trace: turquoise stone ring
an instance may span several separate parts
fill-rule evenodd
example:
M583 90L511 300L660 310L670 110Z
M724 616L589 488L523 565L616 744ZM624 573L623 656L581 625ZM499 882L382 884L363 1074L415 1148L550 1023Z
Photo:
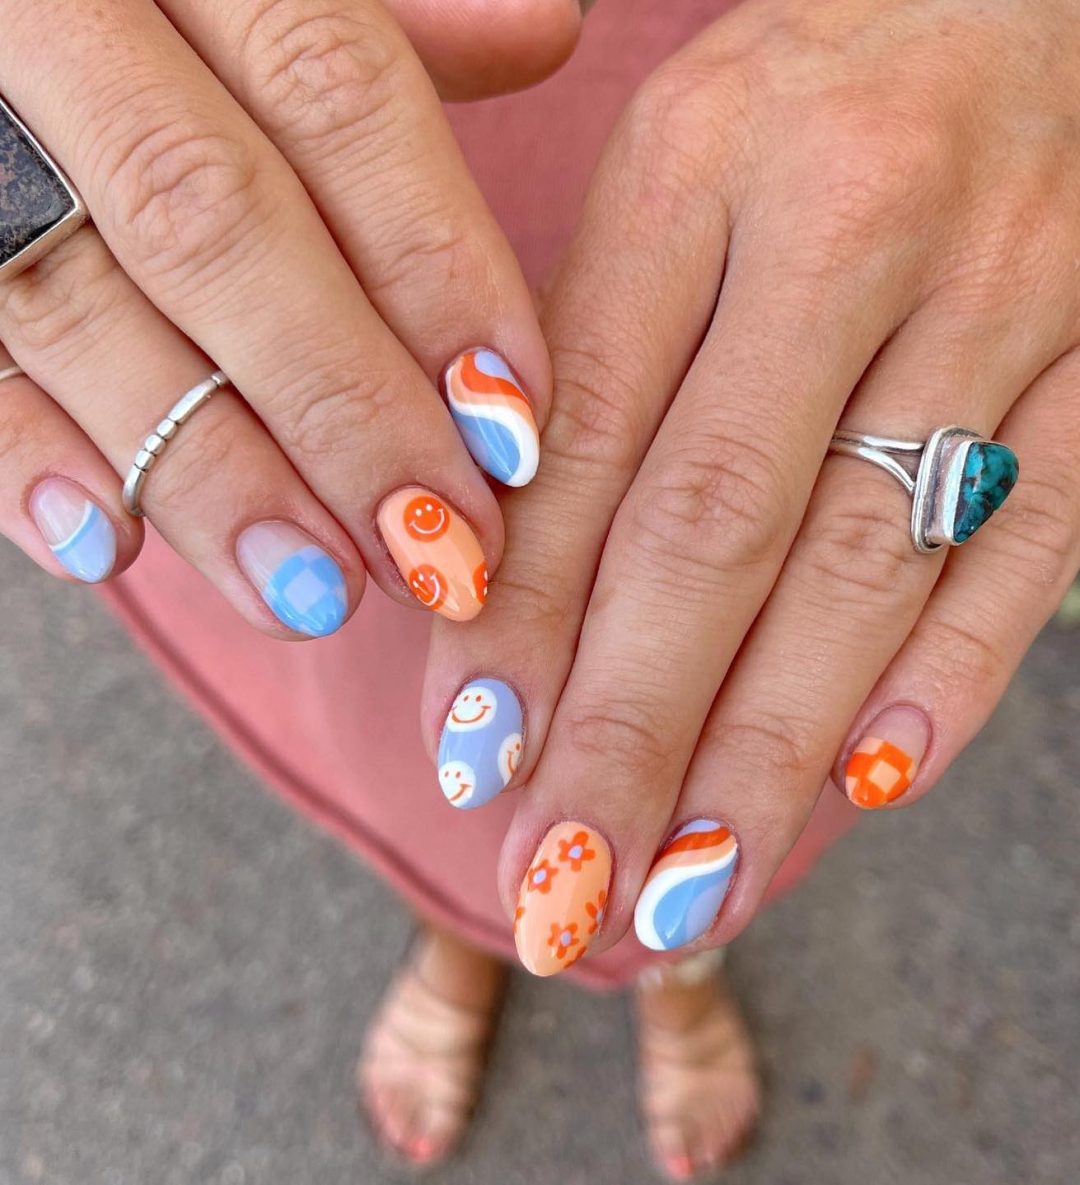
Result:
M973 430L951 426L936 429L925 442L912 442L848 431L839 431L832 439L829 451L870 461L896 478L912 497L911 536L916 551L927 553L966 542L1001 507L1018 479L1019 467L1016 455L1006 446L983 438Z

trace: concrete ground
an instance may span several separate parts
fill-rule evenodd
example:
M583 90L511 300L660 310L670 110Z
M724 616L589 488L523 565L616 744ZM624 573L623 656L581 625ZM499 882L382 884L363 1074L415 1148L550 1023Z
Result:
M385 889L344 851L270 799L164 687L91 595L51 582L5 546L0 566L0 1185L377 1185L402 1179L384 1166L357 1122L350 1077L361 1030L404 946L408 918ZM1057 626L1043 634L986 735L937 793L913 811L871 820L828 859L805 889L766 914L732 952L732 969L763 1050L770 1097L761 1137L747 1160L724 1179L734 1185L1073 1185L1080 1177L1080 914L1078 910L1080 633ZM631 1032L625 1003L516 978L483 1106L464 1156L434 1179L449 1185L634 1185L651 1181L633 1113Z

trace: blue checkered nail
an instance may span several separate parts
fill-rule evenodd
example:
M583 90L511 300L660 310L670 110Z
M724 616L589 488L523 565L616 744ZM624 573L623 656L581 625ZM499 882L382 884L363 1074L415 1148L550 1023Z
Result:
M281 622L294 631L313 637L324 637L336 631L344 622L347 609L346 583L341 569L329 555L317 546L310 544L292 554L277 567L261 591L267 604Z

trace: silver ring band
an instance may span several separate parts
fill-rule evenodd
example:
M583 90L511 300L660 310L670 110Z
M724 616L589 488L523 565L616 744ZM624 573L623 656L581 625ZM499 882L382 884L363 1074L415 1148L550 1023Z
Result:
M145 514L141 506L141 495L149 473L181 426L185 423L222 388L230 385L230 380L224 372L218 371L183 395L173 406L151 434L146 439L134 459L123 486L122 500L125 510L134 517L141 517Z
M914 442L849 431L838 431L833 437L828 451L865 460L890 473L912 498L911 539L916 552L931 553L943 546L956 546L968 540L1005 501L1017 480L1019 468L1015 454L1005 445L985 439L973 430L948 425L935 430L925 442Z
M0 383L19 377L25 376L25 372L16 364L6 368L0 369Z

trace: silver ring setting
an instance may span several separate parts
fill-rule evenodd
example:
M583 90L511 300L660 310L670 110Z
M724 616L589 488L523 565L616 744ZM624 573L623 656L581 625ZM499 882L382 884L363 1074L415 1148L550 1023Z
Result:
M0 368L0 383L26 375L22 368L16 365L13 365L5 368Z
M944 546L955 546L965 542L1004 504L1020 473L1017 457L1007 446L981 437L976 431L955 426L938 427L925 442L913 442L849 431L838 431L831 440L830 452L866 460L891 474L912 498L911 537L916 552L931 553Z
M230 381L224 372L218 371L183 395L173 406L151 434L147 436L142 447L136 455L123 485L122 502L125 510L134 517L142 517L141 496L149 473L165 450L169 442L184 424L221 389L230 385Z
M84 224L89 216L84 202L72 183L29 129L0 96L0 280L10 279L36 263Z

